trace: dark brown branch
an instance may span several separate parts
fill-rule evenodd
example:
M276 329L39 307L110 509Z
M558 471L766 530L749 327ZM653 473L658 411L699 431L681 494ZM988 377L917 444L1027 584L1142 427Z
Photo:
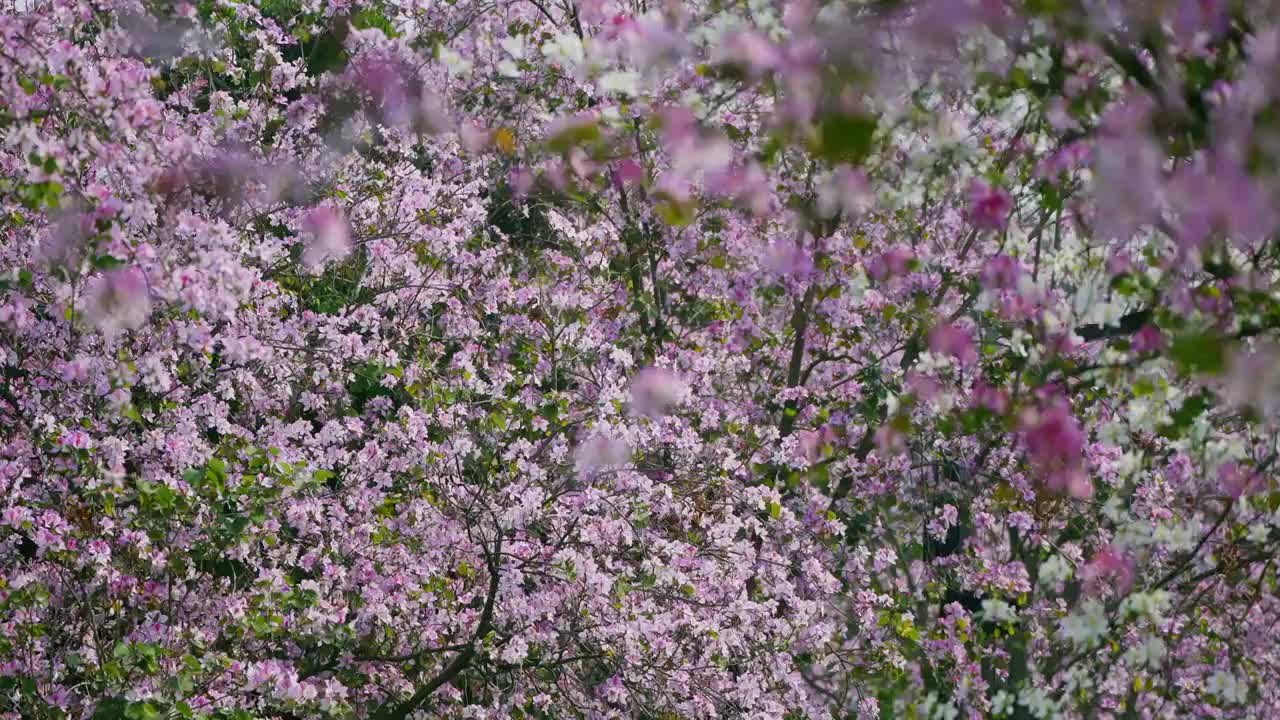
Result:
M502 535L500 530L494 542L493 551L485 553L489 574L489 582L487 596L473 637L445 668L428 682L420 687L406 700L400 703L385 706L371 716L376 720L403 720L416 710L439 688L451 682L469 667L476 654L476 646L492 629L492 620L499 582Z

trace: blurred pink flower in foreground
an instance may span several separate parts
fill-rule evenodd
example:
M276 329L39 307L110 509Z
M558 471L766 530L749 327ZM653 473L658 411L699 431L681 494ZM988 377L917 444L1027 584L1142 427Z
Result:
M1135 574L1135 566L1132 558L1113 546L1108 546L1098 552L1082 570L1080 575L1090 592L1096 592L1106 583L1110 583L1119 596L1125 594L1132 588Z
M618 467L626 464L630 457L631 449L625 441L610 435L598 434L593 436L580 445L576 453L576 463L579 475L588 475L592 473Z
M907 246L897 245L880 254L869 259L864 262L864 268L868 276L878 282L883 282L889 279L906 274L910 268L910 264L915 258L914 254Z
M977 361L978 355L968 331L956 324L941 324L933 328L929 335L929 346L931 351L953 357L962 365L969 365Z
M1224 397L1236 407L1252 409L1264 417L1273 417L1280 412L1280 347L1266 342L1248 350L1242 348L1230 354L1225 380Z
M342 260L351 252L351 246L349 229L345 219L340 211L329 207L320 207L311 211L303 220L303 230L310 235L303 256L303 263L312 270L317 269L329 260Z
M123 331L141 327L147 320L152 309L146 279L137 267L129 267L107 271L90 282L86 292L85 318L109 339Z
M772 273L780 276L801 279L809 275L814 269L813 259L807 251L791 242L783 240L772 243L765 248L762 260L763 267Z
M1258 475L1247 468L1235 463L1225 463L1218 467L1217 472L1219 483L1219 488L1224 495L1233 500L1250 493L1257 491L1261 486L1261 479Z
M969 186L969 219L977 229L1000 231L1004 229L1013 206L1011 195L1002 188L992 186L980 180L974 179Z
M678 375L668 370L650 367L642 370L634 377L631 386L631 407L635 413L657 419L665 415L681 398L687 387Z
M1086 499L1092 496L1092 485L1083 468L1082 461L1086 435L1063 398L1048 401L1042 408L1028 411L1024 419L1024 441L1031 463L1039 474L1041 482L1052 492L1064 493L1079 499Z
M1135 333L1131 341L1131 349L1137 353L1144 353L1159 350L1163 348L1165 344L1164 339L1160 331L1157 327L1148 324L1142 327L1139 331Z

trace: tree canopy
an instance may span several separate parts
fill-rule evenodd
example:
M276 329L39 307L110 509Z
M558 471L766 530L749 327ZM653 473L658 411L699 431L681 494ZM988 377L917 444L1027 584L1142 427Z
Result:
M0 717L30 719L787 718L1280 718L1278 422L1280 418L1280 7L1270 0L435 0L3 0L0 24Z

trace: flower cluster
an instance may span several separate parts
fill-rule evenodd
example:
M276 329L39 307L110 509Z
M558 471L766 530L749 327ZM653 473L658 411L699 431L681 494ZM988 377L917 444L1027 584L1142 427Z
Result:
M0 4L0 647L0 718L839 718L1280 717L1277 438L1280 434L1280 162L1280 31L1272 3L817 2L303 2L29 0Z

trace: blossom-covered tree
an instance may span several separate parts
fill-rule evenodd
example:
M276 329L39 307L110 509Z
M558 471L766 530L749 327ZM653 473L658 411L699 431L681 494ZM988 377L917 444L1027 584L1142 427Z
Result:
M1219 0L1113 3L1083 0L755 1L544 0L413 2L14 0L0 14L0 508L0 716L19 718L1043 718L1280 717L1277 578L1280 219L1280 32L1273 3Z

